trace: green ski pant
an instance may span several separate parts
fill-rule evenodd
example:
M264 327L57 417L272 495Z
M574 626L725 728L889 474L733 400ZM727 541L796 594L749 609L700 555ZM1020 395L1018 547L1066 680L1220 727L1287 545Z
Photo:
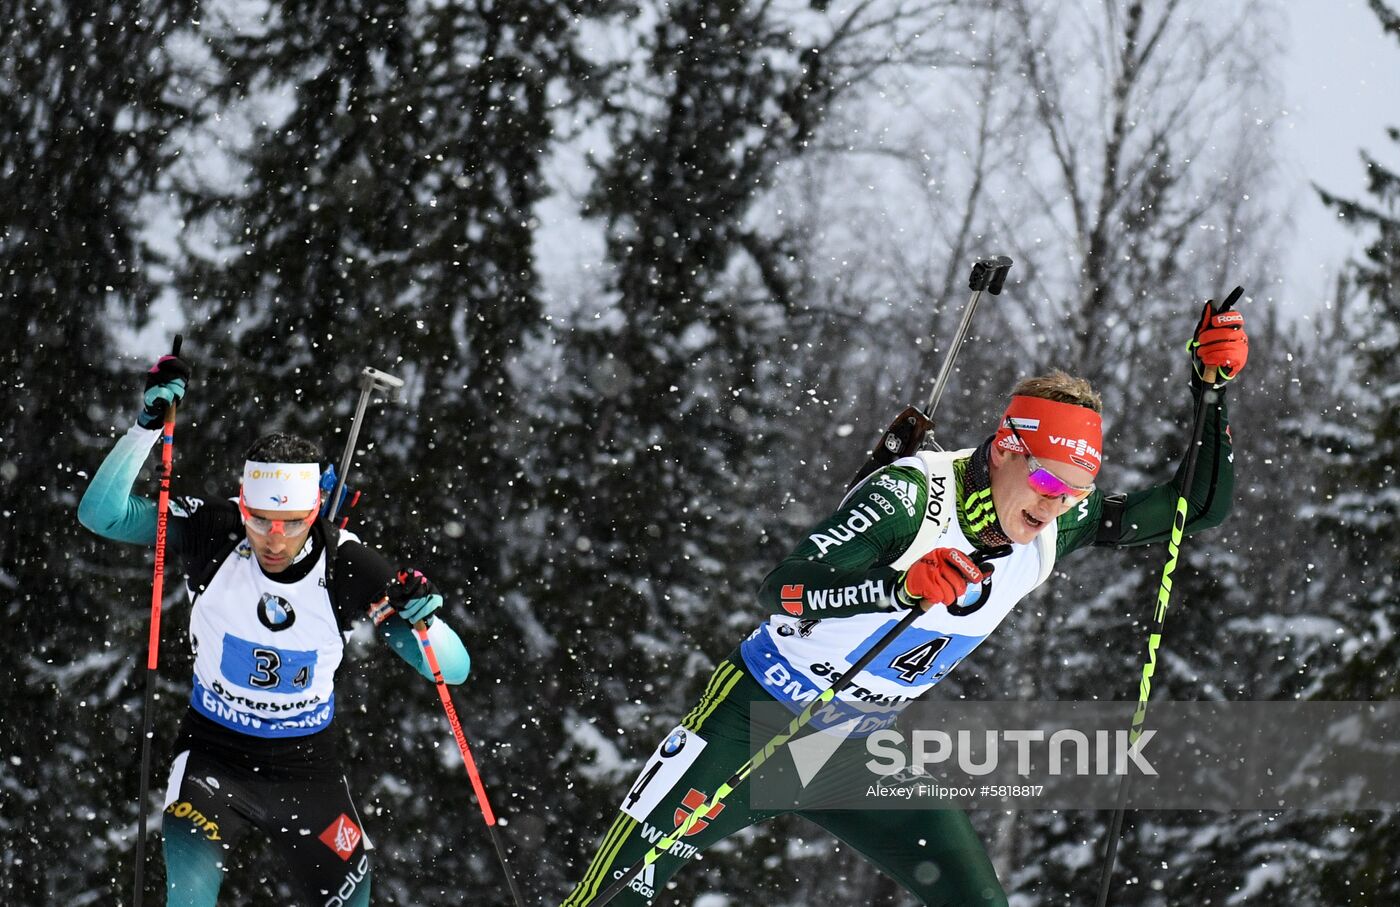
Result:
M617 905L644 905L663 891L666 881L688 860L734 832L777 815L794 812L832 833L930 906L947 907L1004 907L1008 902L985 851L962 810L750 809L750 784L746 781L724 799L718 808L639 875L611 903ZM774 703L735 655L717 666L698 705L682 719L682 727L705 740L704 749L641 822L621 811L602 839L580 882L563 902L562 907L586 907L659 839L679 826L690 812L751 757L750 703ZM643 784L646 768L631 790Z

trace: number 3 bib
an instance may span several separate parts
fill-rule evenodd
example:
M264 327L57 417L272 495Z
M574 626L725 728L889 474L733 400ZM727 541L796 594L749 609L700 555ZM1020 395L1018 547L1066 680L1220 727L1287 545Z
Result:
M334 674L342 659L344 642L324 581L326 552L323 548L308 575L293 583L274 582L261 571L246 540L224 560L203 593L195 596L190 623L191 642L195 655L194 680L191 702L197 713L237 732L262 737L292 737L310 734L328 727L334 714Z

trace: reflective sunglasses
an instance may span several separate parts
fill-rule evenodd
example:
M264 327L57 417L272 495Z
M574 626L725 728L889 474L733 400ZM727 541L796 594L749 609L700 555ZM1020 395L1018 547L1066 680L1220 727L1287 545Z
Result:
M319 515L320 501L319 493L316 506L304 517L294 520L270 519L252 515L247 507L242 493L240 490L239 509L245 526L258 535L280 534L284 536L297 536L309 531L314 525Z
M1032 490L1045 497L1058 497L1065 502L1076 502L1086 497L1095 490L1093 482L1087 486L1077 486L1066 482L1047 469L1031 454L1029 446L1019 434L1014 425L1007 421L1008 427L1026 452L1029 473L1027 477L1027 481Z

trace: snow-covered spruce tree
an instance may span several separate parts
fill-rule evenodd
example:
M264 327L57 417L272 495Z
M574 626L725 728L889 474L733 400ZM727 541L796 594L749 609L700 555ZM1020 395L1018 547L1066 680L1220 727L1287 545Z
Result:
M610 97L607 150L595 156L596 177L584 210L606 232L603 292L580 307L562 334L558 442L546 451L539 473L548 473L553 565L541 573L541 594L561 647L549 664L558 671L559 701L566 703L558 762L577 782L565 803L574 831L565 881L574 882L616 809L639 761L692 703L699 682L757 620L752 594L780 554L766 534L780 486L802 474L805 452L771 449L781 402L794 403L783 373L795 351L776 347L799 273L782 228L756 225L753 207L781 162L800 154L832 91L825 62L840 30L838 14L780 18L771 5L690 1L645 5ZM769 828L721 844L702 864L676 876L673 896L683 901L702 891L728 891L766 903L813 903L821 897L764 866L764 857L783 853L785 832ZM742 845L742 860L725 857Z
M1348 200L1320 188L1322 199L1336 209L1343 221L1372 237L1349 275L1356 298L1346 302L1346 333L1353 346L1347 361L1338 365L1346 370L1348 406L1335 412L1330 422L1319 424L1314 431L1331 445L1342 467L1329 471L1324 501L1315 511L1316 525L1336 536L1336 549L1348 562L1355 613L1366 622L1343 653L1342 674L1328 679L1326 693L1346 699L1389 699L1400 693L1400 679L1393 656L1400 652L1393 625L1400 612L1400 583L1393 568L1400 554L1400 386L1400 173L1366 152L1361 153L1367 172L1367 198ZM1400 40L1400 14L1379 2L1371 3L1387 32ZM1400 148L1400 128L1387 129L1395 151Z
M273 5L261 21L207 14L190 33L189 126L172 141L188 152L171 178L188 210L182 283L195 322L186 348L200 375L185 409L200 422L188 431L187 469L206 482L195 491L227 495L242 451L260 433L276 428L305 433L335 460L345 442L361 366L373 365L407 379L405 402L372 410L350 481L366 493L350 527L435 580L475 657L475 674L457 698L498 811L516 817L536 808L508 795L517 781L555 773L520 721L535 700L532 676L514 679L523 651L520 628L534 619L500 604L522 567L517 545L527 493L520 446L538 438L520 419L520 386L511 366L523 341L540 326L532 209L546 190L539 166L552 141L549 111L589 89L592 69L577 49L580 30L616 4L542 2L418 4L376 1ZM376 900L419 905L470 889L505 890L432 688L413 683L376 644L346 665L342 679L351 781L373 821L370 832L384 857L375 868ZM244 904L276 899L247 873L232 874L228 897Z
M4 589L5 660L13 673L0 705L6 726L5 764L0 773L0 901L15 904L116 902L130 891L138 780L136 766L151 576L148 561L123 557L79 527L75 513L77 499L116 430L132 424L142 387L138 369L115 354L112 321L137 320L154 295L139 206L163 160L161 143L175 116L162 97L168 67L163 45L172 22L186 16L190 3L146 3L139 18L119 3L38 2L7 5L0 19L0 188L7 210L0 228L0 324L7 389L0 417L0 588Z
M1320 503L1309 515L1343 568L1329 615L1347 628L1323 662L1308 695L1319 700L1393 700L1400 696L1400 587L1394 565L1400 561L1400 367L1400 172L1363 150L1367 174L1367 197L1349 200L1322 188L1319 195L1370 241L1349 275L1356 295L1345 305L1349 354L1345 397L1316 426L1316 440L1329 448L1334 465L1326 471ZM1394 812L1357 812L1305 823L1320 843L1310 868L1324 903L1381 904L1400 900L1400 880L1393 871L1393 856L1400 847L1400 822ZM1385 33L1400 41L1400 10L1380 0L1371 0L1370 5ZM1387 129L1393 151L1400 146L1400 127Z
M1269 413L1277 423L1259 434L1260 448L1252 450L1249 467L1268 483L1270 500L1292 502L1281 523L1277 508L1250 513L1236 548L1250 557L1246 575L1270 577L1265 587L1251 589L1258 613L1237 615L1224 629L1238 671L1250 679L1229 697L1364 701L1396 699L1400 646L1393 628L1400 611L1393 569L1398 557L1397 404L1400 304L1400 175L1363 151L1368 176L1367 197L1349 200L1320 187L1320 197L1369 240L1362 258L1348 266L1337 282L1330 311L1315 320L1309 338L1280 338L1291 351L1286 384L1270 381ZM1293 811L1280 814L1237 814L1220 818L1207 842L1214 872L1200 877L1197 892L1222 892L1248 903L1283 900L1305 905L1364 905L1392 903L1400 896L1392 866L1400 835L1393 812L1326 813ZM1379 1L1371 5L1386 32L1400 39L1400 15Z

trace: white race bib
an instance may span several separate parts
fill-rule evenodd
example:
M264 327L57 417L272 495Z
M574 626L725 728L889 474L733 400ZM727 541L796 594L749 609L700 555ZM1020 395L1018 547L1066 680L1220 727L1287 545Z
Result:
M693 731L677 726L658 746L645 764L637 779L625 797L620 810L640 822L644 822L701 754L707 742Z

